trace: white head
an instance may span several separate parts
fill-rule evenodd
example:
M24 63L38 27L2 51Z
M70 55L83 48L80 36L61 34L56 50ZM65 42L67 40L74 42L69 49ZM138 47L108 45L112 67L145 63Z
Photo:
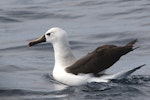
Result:
M67 35L65 31L64 30L60 28L55 27L50 29L45 33L45 35L46 41L52 43L52 44L56 42L60 42L59 41L61 42L67 39Z
M38 38L34 40L29 43L29 46L32 46L39 43L45 42L49 42L53 44L60 42L64 42L68 41L67 35L65 31L64 30L60 28L54 27L55 28L50 28L45 34Z

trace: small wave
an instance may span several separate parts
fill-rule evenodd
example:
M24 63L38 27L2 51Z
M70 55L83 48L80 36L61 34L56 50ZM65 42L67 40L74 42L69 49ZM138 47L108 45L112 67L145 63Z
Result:
M40 92L35 92L27 90L15 89L9 89L7 90L3 89L5 90L1 89L0 92L0 96L13 96L17 95L15 96L19 95L20 96L25 95L38 94L38 95L42 93Z
M16 19L7 17L1 16L0 17L0 22L10 23L15 22L21 22L21 21Z
M24 70L22 71L26 70L19 67L20 66L12 65L7 65L5 66L1 66L0 68L0 72L14 72Z
M48 92L44 91L34 91L30 90L16 89L0 89L0 96L19 96L32 95L58 95L65 94L67 91L69 94L69 90L72 90L70 89L67 88L67 89L56 91L49 92L47 91Z
M81 41L69 41L70 44L72 49L74 50L81 49L82 49L86 46L90 44L90 43L85 42Z
M23 45L11 47L8 47L0 49L0 51L1 51L5 52L14 50L15 51L20 50L18 51L23 50L45 50L43 51L47 50L50 51L48 50L52 50L52 46L49 45L49 43L45 43L43 44L39 44L29 48L27 45Z
M131 86L127 86L112 84L108 84L108 87L106 84L104 88L103 86L105 85L102 85L102 88L99 84L100 87L95 87L95 90L93 91L89 91L87 92L86 90L86 95L84 95L84 98L87 99L87 98L90 99L95 99L110 100L131 100L131 98L142 97L140 96L145 96L145 94L139 89ZM124 99L125 98L127 99Z
M63 97L64 99L68 98L68 95L72 95L70 94L75 93L74 88L70 87L65 89L62 90L49 92L47 91L48 92L44 91L34 91L30 90L16 89L1 89L0 92L0 96L4 98L5 97L13 97L17 98L17 97L21 98L25 97L23 98L27 98L22 100L27 100L25 99L29 100L50 100L48 99L60 100L58 99L62 100ZM37 97L38 95L38 99Z
M89 6L87 7L91 6L98 5L103 5L107 3L108 2L103 1L97 2L99 1L95 2L97 1L85 1L84 2L80 2L80 3L76 5L78 6Z
M47 18L50 19L48 18L62 19L75 19L83 17L83 15L73 15L61 13L57 13L47 12L42 12L34 11L30 11L26 10L28 11L24 10L15 11L11 10L13 11L5 11L5 12L7 16L11 16L11 17L19 19L22 18L22 20L25 19L32 19L30 20L37 19L43 19Z
M148 75L134 75L132 76L128 77L130 78L119 80L112 80L112 82L117 83L119 83L129 85L146 85L150 83L150 76Z
M0 51L2 51L13 50L24 49L28 47L24 45L21 46L9 47L4 48L0 49Z

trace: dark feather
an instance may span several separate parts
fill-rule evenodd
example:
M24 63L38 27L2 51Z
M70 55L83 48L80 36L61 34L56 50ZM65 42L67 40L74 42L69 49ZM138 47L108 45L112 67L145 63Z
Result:
M101 46L96 49L92 52L88 54L74 63L74 64L66 68L66 70L68 73L72 73L76 75L80 73L86 73L84 74L91 73L95 74L95 75L104 70L110 67L120 59L120 57L128 53L129 52L134 50L133 47L133 46L136 42L138 40L134 40L130 42L124 46L107 45Z

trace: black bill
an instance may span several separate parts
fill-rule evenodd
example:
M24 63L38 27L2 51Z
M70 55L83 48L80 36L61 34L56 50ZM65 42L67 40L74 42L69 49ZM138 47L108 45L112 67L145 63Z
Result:
M30 47L39 43L46 42L46 40L45 35L44 35L40 37L30 42L29 42L28 46Z

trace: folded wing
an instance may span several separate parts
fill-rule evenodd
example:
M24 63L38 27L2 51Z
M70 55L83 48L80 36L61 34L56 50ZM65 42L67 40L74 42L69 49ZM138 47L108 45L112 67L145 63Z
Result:
M129 52L134 50L133 47L133 46L137 40L134 40L130 42L126 45L121 47L121 46L110 45L106 45L98 47L97 49L92 52L87 54L87 55L77 61L72 65L66 68L66 70L68 73L72 73L76 75L80 73L85 73L83 74L91 73L95 74L95 75L102 71L103 71L108 68L110 67L120 59L120 57L128 53Z

